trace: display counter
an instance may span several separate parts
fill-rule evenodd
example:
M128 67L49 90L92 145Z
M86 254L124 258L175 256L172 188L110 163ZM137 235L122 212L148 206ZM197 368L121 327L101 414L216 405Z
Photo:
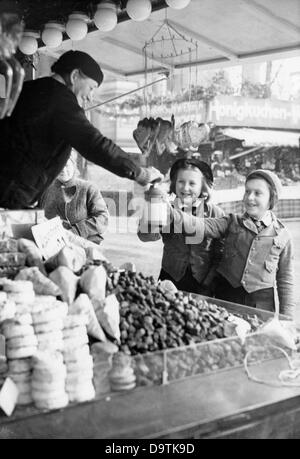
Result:
M157 353L143 354L143 369L154 358L156 362L157 377L150 380L150 386L139 386L132 390L121 392L110 392L97 397L91 402L69 405L66 409L46 412L39 411L32 406L24 408L17 408L10 418L0 413L0 438L93 438L114 439L131 438L135 439L148 438L272 438L300 437L300 394L300 387L275 387L250 381L243 366L245 353L259 349L259 358L250 361L252 373L261 379L279 382L278 377L281 370L288 369L288 361L280 354L272 353L265 336L258 333L251 333L243 344L239 343L236 336L208 341L179 348L170 349ZM208 301L244 318L257 317L264 322L274 315L272 313L197 295L191 295L200 301ZM136 357L132 362L136 372L139 370ZM157 355L162 355L161 365L157 365ZM97 388L97 373L94 373L94 383ZM152 366L149 375L155 373ZM140 380L137 373L137 385Z
M89 403L72 405L63 410L44 413L39 412L33 408L18 409L10 419L0 415L0 438L66 438L140 439L145 438L190 438L289 438L300 437L300 388L275 388L249 381L243 368L236 368L207 375L197 376L174 382L164 386L154 386L146 388L137 388L127 393L113 393ZM261 376L267 374L276 376L280 370L287 367L285 360L280 359L262 363L255 371Z

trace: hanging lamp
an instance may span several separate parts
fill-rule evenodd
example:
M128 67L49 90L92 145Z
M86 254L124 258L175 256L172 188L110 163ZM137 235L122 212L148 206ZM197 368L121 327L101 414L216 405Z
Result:
M73 13L69 15L68 20L66 26L66 32L70 39L74 41L78 41L81 40L86 37L86 36L88 32L88 26L87 24L89 19L88 16L81 12L73 12Z
M96 26L100 31L107 32L112 31L116 26L118 21L117 12L117 7L115 1L106 0L98 4L96 12L94 18L94 22Z
M168 6L174 9L175 9L179 10L184 8L188 6L190 2L190 0L165 0Z
M37 51L38 47L38 41L37 41L40 36L40 34L36 32L29 30L25 30L23 33L22 38L19 45L19 48L22 53L26 55L32 55Z
M47 47L54 48L55 48L61 45L63 40L63 36L64 26L61 24L57 22L53 21L49 21L49 22L45 24L44 29L42 33L42 39L44 43Z
M127 15L128 13L129 17L135 21L143 21L147 19L148 19L151 14L152 10L152 5L150 0L128 0L126 7Z

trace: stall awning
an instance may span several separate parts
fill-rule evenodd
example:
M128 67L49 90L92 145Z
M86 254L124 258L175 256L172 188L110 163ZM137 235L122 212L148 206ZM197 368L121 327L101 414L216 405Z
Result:
M230 128L226 128L222 130L224 134L233 138L244 141L244 147L256 146L271 147L277 146L288 147L294 147L299 148L300 132L292 132L269 130L265 130L245 128L238 129Z

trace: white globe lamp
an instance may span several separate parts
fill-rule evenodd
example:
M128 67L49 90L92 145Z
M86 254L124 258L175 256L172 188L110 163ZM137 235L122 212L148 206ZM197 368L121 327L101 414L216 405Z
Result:
M22 53L26 55L33 55L38 49L38 43L37 39L40 37L39 33L31 31L24 31L22 38L19 45L19 48Z
M132 20L137 21L143 21L147 19L151 15L152 9L152 5L150 0L128 0L126 7L126 9L127 13Z
M60 24L52 21L45 24L44 29L42 33L42 39L45 45L50 48L54 48L58 47L62 44L64 27Z
M78 41L81 40L86 37L86 36L88 32L88 28L87 21L88 23L88 18L85 14L81 13L73 12L75 13L70 14L66 25L66 32L70 39L74 41Z
M190 0L166 0L167 5L172 8L179 10L184 8L188 6L190 2Z
M94 18L94 22L96 26L100 31L107 32L112 31L116 26L118 21L117 12L117 8L115 3L107 1L99 4L96 12Z

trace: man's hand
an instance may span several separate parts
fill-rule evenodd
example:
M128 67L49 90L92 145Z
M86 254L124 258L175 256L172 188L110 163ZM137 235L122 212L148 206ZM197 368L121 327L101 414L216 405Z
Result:
M153 167L147 167L149 168L140 167L140 172L136 178L137 183L141 184L140 185L144 186L151 183L157 183L162 181L164 177L160 172L160 171Z
M147 170L149 173L150 178L149 179L149 183L158 183L162 181L164 177L159 170L153 167L148 167Z
M67 221L65 220L61 220L63 227L68 230L72 228L71 224Z

